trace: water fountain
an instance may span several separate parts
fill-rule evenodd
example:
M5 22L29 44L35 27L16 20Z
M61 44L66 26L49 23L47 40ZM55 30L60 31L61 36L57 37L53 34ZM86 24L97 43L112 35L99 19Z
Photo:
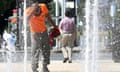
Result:
M26 11L26 0L24 0L24 16L22 17L24 17L23 21L24 27L24 72L27 72L27 24Z
M86 6L85 10L86 14L85 18L86 16L86 32L85 33L86 37L86 41L85 56L85 72L98 72L97 65L97 57L96 59L98 44L98 13L97 15L98 11L98 0L86 0L86 5L84 6Z
M85 46L86 44L85 49L85 54L84 52L85 57L85 60L84 65L85 65L84 69L85 67L84 71L85 70L84 72L99 72L98 65L98 58L99 54L98 50L98 46L99 34L98 36L99 29L98 31L99 27L98 29L99 21L98 22L99 18L98 11L99 5L99 0L86 0L86 2L85 7L86 5L85 11L86 15L85 16L86 20L86 24L85 39L85 43L86 41ZM27 28L26 24L27 24L25 11L26 9L26 0L24 0L24 21L23 19L24 27L24 72L28 72L27 68L28 64L27 66L28 61L26 60L28 60L27 57L28 56L27 51L28 53L27 48L27 31L26 27ZM10 71L12 70L8 69L9 71L7 72L12 72ZM7 61L10 63L11 63L11 61ZM8 67L11 68L11 65Z

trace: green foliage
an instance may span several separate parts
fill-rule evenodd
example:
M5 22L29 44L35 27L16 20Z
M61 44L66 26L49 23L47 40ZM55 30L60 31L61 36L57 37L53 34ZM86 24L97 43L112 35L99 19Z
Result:
M50 14L53 16L55 16L55 2L51 2L48 6Z
M49 7L49 11L51 15L51 16L55 16L55 11L56 7L55 4L56 6L55 2L51 2L50 4L49 2L48 9ZM61 7L59 2L59 17L61 14Z
M117 8L116 17L115 15L116 24L120 24L120 6L118 6Z
M49 3L54 1L52 0L32 0L35 1L45 3Z
M84 10L85 6L85 0L80 0L80 4L78 6L78 15L81 17L85 15L84 12L85 14Z
M11 8L11 4L16 1L14 0L1 0L0 3L0 13L3 13L7 10Z

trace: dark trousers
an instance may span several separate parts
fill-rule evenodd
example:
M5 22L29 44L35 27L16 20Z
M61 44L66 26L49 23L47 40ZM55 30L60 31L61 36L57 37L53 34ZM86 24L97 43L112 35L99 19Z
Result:
M50 50L51 48L48 42L48 36L47 32L42 32L44 33L31 33L32 35L31 34L32 48L32 68L33 72L37 72L37 68L39 67L39 56L41 53L42 57L42 61L43 65L46 65L50 63Z

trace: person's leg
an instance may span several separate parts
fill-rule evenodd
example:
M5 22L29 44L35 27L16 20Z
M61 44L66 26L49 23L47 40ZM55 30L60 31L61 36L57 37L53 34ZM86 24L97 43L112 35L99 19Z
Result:
M45 48L45 49L42 50L42 57L43 55L42 63L43 61L42 66L42 71L45 72L49 72L47 65L50 64L50 50Z
M68 59L68 54L66 48L67 47L62 47L62 51L64 59L63 62L64 64Z
M69 34L68 37L68 42L67 40L68 44L68 47L67 48L69 61L67 62L71 63L72 61L72 53L73 43L72 34Z
M31 47L32 51L32 68L33 72L38 72L37 69L39 66L39 55L40 51L38 47L37 43L39 39L37 39L37 35L36 34L32 34L31 40L32 42L32 49Z
M50 53L51 47L48 42L48 36L47 32L46 32L42 34L42 40L41 38L42 42L42 58L43 56L42 60L43 64L42 63L43 67L42 72L49 72L47 65L50 64Z
M68 58L70 60L68 60L70 64L72 61L72 48L71 47L67 47L68 54Z
M63 62L64 64L68 59L68 53L66 48L67 42L67 36L68 35L64 34L62 36L62 51L64 59Z

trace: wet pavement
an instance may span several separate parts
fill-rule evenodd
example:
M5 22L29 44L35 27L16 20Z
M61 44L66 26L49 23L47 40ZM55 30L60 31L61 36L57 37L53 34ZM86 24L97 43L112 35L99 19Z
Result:
M79 48L81 47L76 47L73 49L72 60L75 61L84 60L85 58L85 53L84 49ZM101 50L98 54L97 59L100 60L112 60L112 52L107 50L106 48L105 50ZM53 49L51 52L51 57L50 57L52 61L62 61L63 59L63 55L60 49ZM16 62L22 62L24 59L24 51L22 50L20 51L16 51L16 53L13 53L12 58L13 60L11 61ZM9 55L5 52L0 52L0 55L1 59L0 57L0 62L7 62L8 56ZM31 51L29 48L27 55L27 61L31 61Z
M21 51L14 53L13 52L12 60L13 58L13 62L22 62L24 59L24 52L23 51L19 52ZM58 61L62 61L63 59L63 54L60 52L51 52L51 58L50 56L51 60ZM1 59L0 57L0 62L7 62L7 53L1 53L0 55ZM80 57L79 52L73 52L73 54L72 59L75 60L80 60ZM27 55L27 60L30 61L31 61L31 52L28 52ZM41 56L40 57L41 59Z
M80 49L79 51L79 47L75 48L74 47L73 53L73 57L72 55L73 62L71 63L62 63L63 57L63 56L60 50L58 49L59 50L55 50L51 51L51 63L48 67L50 70L50 72L85 72L85 56L84 49ZM0 72L24 72L24 66L25 68L24 61L24 52L22 51L18 51L14 54L13 55L13 59L12 63L9 63L7 60L7 56L5 55L8 55L4 53L2 54L1 52L0 56L1 54L0 58L1 56L0 61ZM115 63L112 59L112 54L111 50L107 49L102 49L104 50L100 50L98 54L99 54L97 58L98 59L97 62L97 72L120 72L120 63ZM32 72L31 67L31 54L30 50L28 50L27 67L27 72ZM40 59L39 70L41 70L41 61ZM12 69L12 71L7 71L11 69ZM90 68L87 69L91 70L91 66ZM88 71L91 72L93 71Z
M85 69L85 62L83 61L76 62L70 63L63 63L60 61L52 61L50 65L48 67L50 71L51 72L86 72ZM113 61L109 60L101 60L103 61L99 61L96 66L97 66L97 68L96 72L120 72L120 63L114 63ZM0 72L22 72L26 72L26 71L24 71L24 68L25 66L23 62L19 63L12 63L10 67L9 68L8 63L0 63ZM27 63L27 71L28 72L32 72L31 68L31 64L29 63ZM41 71L41 63L40 61L39 68L39 72ZM94 72L92 71L91 71L91 67L86 68L90 71L87 72ZM11 71L9 70L12 69Z

